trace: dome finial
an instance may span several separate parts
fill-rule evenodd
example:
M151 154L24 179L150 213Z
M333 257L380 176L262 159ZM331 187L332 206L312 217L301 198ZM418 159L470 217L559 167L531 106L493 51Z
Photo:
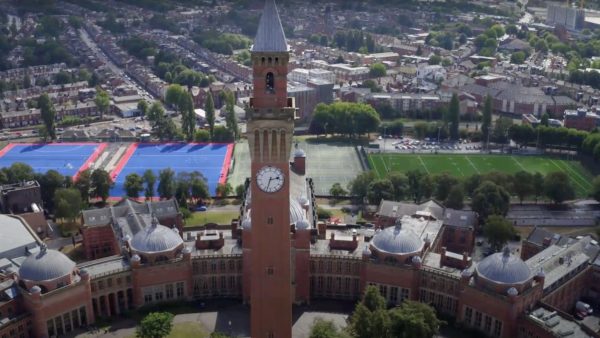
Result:
M40 246L40 252L42 255L46 253L47 251L47 244L45 243L41 243Z
M157 227L159 223L155 213L153 212L151 217L152 217L151 225L154 229L155 228Z

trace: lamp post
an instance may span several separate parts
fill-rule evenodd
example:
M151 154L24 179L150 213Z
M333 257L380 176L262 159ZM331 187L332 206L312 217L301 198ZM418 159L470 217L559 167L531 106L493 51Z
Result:
M384 144L383 151L385 154L386 150L386 133L387 127L385 124L383 127L383 138Z
M440 136L441 126L438 126L438 131L437 140L438 146L440 142Z

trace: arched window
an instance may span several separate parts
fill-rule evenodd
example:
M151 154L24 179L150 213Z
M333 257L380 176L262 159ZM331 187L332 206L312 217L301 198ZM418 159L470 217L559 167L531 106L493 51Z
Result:
M265 57L262 57L261 62L262 65L266 64L265 63Z
M275 92L274 83L274 75L272 72L268 72L266 76L266 92L269 93L273 94Z

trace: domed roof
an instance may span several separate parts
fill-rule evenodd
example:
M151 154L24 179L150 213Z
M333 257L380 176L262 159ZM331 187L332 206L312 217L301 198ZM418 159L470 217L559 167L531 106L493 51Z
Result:
M518 294L518 290L516 288L512 287L507 290L507 294L510 296L517 296Z
M294 156L295 158L302 157L306 157L306 154L304 150L299 148L296 148L294 152Z
M298 221L306 219L306 212L298 200L299 199L294 198L290 198L290 224L296 224Z
M183 240L176 231L159 224L155 216L153 218L151 226L146 227L135 234L131 242L131 246L134 250L146 253L161 252L172 250L184 242Z
M525 282L531 278L531 271L524 261L517 256L511 254L507 246L502 252L493 254L483 259L476 267L477 275L496 283L512 284L516 284Z
M403 254L417 252L423 247L423 241L411 229L403 229L399 223L392 227L389 227L376 233L372 240L372 245L380 251L395 254Z
M310 224L309 223L306 219L303 219L295 223L295 226L297 230L306 230L310 228Z
M290 197L290 221L289 219L290 224L297 224L299 221L306 220L306 211L301 205L297 198ZM242 221L242 229L251 229L251 208L245 217Z
M41 292L41 288L37 285L34 285L34 286L30 288L30 293L39 293Z
M38 253L32 254L25 259L20 267L18 272L21 279L33 281L41 281L52 280L58 278L63 277L72 273L76 264L65 255L59 251L47 249L45 245L43 245Z

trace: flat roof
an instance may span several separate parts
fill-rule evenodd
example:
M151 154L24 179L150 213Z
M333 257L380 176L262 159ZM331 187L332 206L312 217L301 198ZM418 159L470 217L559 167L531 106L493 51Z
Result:
M25 255L25 248L32 250L38 247L38 239L29 228L25 221L17 217L8 215L0 214L0 256L4 258L13 259Z

